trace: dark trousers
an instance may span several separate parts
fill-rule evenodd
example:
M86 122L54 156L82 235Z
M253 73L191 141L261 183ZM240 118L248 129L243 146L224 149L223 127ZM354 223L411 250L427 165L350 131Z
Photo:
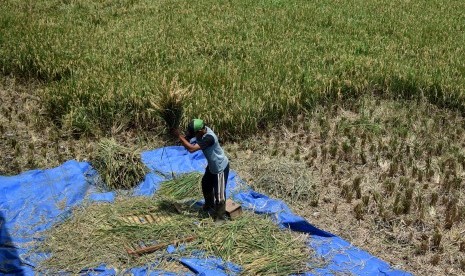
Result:
M212 174L207 166L205 173L202 179L202 191L204 196L206 208L214 208L217 212L222 213L218 215L223 215L225 207L226 195L226 188L229 172L229 163L224 170L224 171L218 174Z

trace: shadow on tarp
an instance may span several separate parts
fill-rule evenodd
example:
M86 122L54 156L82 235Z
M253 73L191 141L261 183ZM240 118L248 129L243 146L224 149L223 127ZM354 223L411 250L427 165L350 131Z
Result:
M67 218L71 213L72 208L81 204L85 197L92 189L87 179L89 174L95 173L88 163L71 160L55 168L44 170L32 170L13 176L0 176L0 209L2 213L1 240L0 246L1 250L0 263L9 270L17 269L12 275L33 275L37 263L48 256L45 254L33 252L32 248L43 239L43 232L55 224ZM0 271L3 272L1 266Z
M23 271L21 260L17 250L13 243L7 228L6 225L6 220L2 212L0 210L0 274L5 275L25 275Z

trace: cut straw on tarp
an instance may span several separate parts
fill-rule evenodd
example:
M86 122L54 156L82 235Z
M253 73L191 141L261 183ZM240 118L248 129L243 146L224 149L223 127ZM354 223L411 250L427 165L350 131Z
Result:
M311 259L310 249L306 245L307 235L280 229L268 217L246 213L236 220L217 223L200 211L189 206L185 206L180 214L170 201L142 197L140 198L118 198L114 204L96 204L76 209L70 219L48 231L44 241L37 250L51 253L51 257L39 265L40 271L69 271L77 274L83 268L95 267L104 262L107 266L122 270L156 262L156 269L166 269L168 258L199 256L194 252L202 251L207 256L215 256L242 266L246 275L287 275L308 270L307 263L312 262L316 267L321 261ZM196 236L194 241L184 244L184 249L169 256L165 249L135 258L127 253L125 245L142 243L146 244L163 243L189 236ZM148 213L166 217L155 223L140 224L128 223L125 216L142 216Z
M107 139L105 138L100 141L97 152L92 159L92 164L99 174L106 186L106 188L113 189L126 189L131 188L139 184L144 178L149 169L141 162L140 153L137 149L125 147L121 145L114 139Z
M202 174L198 173L188 173L184 174L176 176L176 174L172 180L162 182L160 188L157 192L160 197L169 198L177 200L186 199L186 198L201 199L202 197L201 186L201 182Z

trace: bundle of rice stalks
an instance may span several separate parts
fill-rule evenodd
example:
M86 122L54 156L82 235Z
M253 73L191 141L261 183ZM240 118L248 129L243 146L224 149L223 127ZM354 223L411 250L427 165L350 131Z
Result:
M191 91L187 88L182 88L178 82L175 77L168 85L165 78L162 83L162 88L160 92L158 97L149 100L153 108L152 111L163 119L166 124L168 130L176 128L176 130L180 126L184 109L184 103L185 99L191 95Z
M106 188L113 189L129 189L140 183L143 179L148 171L147 167L141 162L139 150L132 148L125 147L119 144L113 139L102 139L98 145L98 150L91 163L98 172L106 186Z
M168 198L176 200L180 200L189 198L200 199L202 198L201 183L202 174L198 173L190 173L177 176L171 180L162 182L160 188L156 194L163 198Z
M104 263L111 267L122 270L132 267L155 263L154 268L180 272L167 264L170 258L199 256L199 250L203 251L205 256L216 256L242 266L246 275L287 275L308 270L307 263L312 261L312 267L317 267L320 261L310 259L311 255L306 244L307 236L280 229L269 218L245 212L239 219L219 224L207 217L202 218L196 210L177 212L171 202L144 198L120 198L113 204L96 204L76 210L70 219L48 231L47 237L37 249L42 252L51 252L51 257L39 265L40 270L49 272L68 271L76 273L85 268L94 267ZM194 236L195 240L185 245L185 249L169 255L165 249L136 258L129 256L124 247L128 244L147 243L163 243L187 237ZM148 213L165 218L152 223L141 224L127 223L125 216L141 216Z

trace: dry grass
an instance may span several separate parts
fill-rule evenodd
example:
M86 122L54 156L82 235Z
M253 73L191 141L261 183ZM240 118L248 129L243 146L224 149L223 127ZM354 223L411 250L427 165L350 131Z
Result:
M208 217L204 217L197 211L185 206L183 213L176 212L171 202L142 198L120 198L113 204L96 204L75 210L71 218L47 232L47 238L38 249L53 253L51 257L41 264L40 271L68 271L76 273L87 267L95 267L102 263L120 270L151 263L156 260L161 262L155 268L166 269L169 257L191 256L195 250L203 250L208 255L217 256L243 266L245 275L286 275L307 270L306 262L311 261L310 250L306 247L307 236L280 229L266 217L245 213L239 219L218 224ZM170 255L164 250L137 258L132 257L127 254L124 247L142 243L147 245L154 242L163 243L188 236L197 237L194 241L185 245L185 250ZM164 220L150 224L129 224L122 219L129 215L142 215L148 213L161 216ZM322 264L314 260L315 265Z
M251 165L250 161L236 156L234 166L238 171L243 172L248 184L255 190L265 193L275 198L287 200L289 202L296 202L301 201L308 202L313 207L317 207L319 200L319 191L315 188L318 181L308 169L306 163L280 156L264 156L258 159ZM246 167L250 169L241 170ZM242 164L237 164L242 161Z
M130 148L122 146L115 139L103 139L99 142L97 151L91 162L93 166L98 172L104 183L107 189L117 189L121 188L128 189L140 184L140 183L148 172L148 168L143 164L140 158L141 152L134 148Z

